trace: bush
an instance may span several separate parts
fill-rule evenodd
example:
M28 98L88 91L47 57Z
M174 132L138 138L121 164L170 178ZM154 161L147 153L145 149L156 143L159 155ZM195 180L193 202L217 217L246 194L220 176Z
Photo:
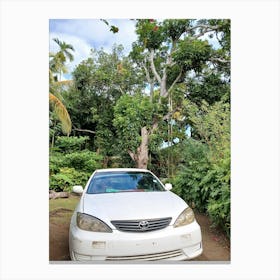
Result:
M229 105L221 101L209 106L206 102L202 102L202 106L199 108L195 105L189 103L188 108L191 113L190 119L193 121L193 126L196 131L199 141L188 139L181 147L184 160L183 165L174 179L174 191L187 201L188 204L202 212L206 212L210 217L214 225L222 227L228 236L230 236L230 109Z
M181 165L180 170L172 181L174 185L174 192L181 196L186 202L194 208L201 212L205 212L207 209L207 200L210 189L202 184L203 177L204 179L209 169L209 162L207 158L207 153L208 151L207 146L197 141L191 139L187 139L184 143L181 148L184 161Z
M73 185L85 185L90 176L95 169L101 168L102 164L103 157L93 152L86 149L82 149L86 144L88 137L58 137L55 149L52 149L50 156L49 165L50 177L49 188L56 191L70 191Z
M198 160L189 161L185 167L181 170L173 180L174 188L174 192L181 196L191 207L195 208L199 211L208 213L214 225L223 228L228 236L230 236L230 157L225 158L214 164L210 162L201 153L202 157Z
M78 137L74 136L69 137L65 136L58 136L56 140L55 146L57 146L55 148L61 152L65 153L69 153L82 150L86 148L86 144L88 140L89 142L89 138L88 136L82 137L83 136Z
M89 178L89 174L84 172L78 171L73 168L69 168L65 167L60 169L59 173L51 175L50 178L50 189L57 191L67 191L67 192L71 191L73 186L76 185L80 185L85 186L86 183Z
M102 156L98 155L94 152L92 152L88 150L82 150L84 151L75 152L67 154L64 156L64 160L63 165L69 167L74 168L74 169L91 173L96 169L101 167L101 164Z
M218 184L218 187L212 190L208 202L207 211L212 220L215 225L219 226L224 229L227 235L230 236L230 157L229 150L226 154L224 159L222 159L212 167L212 175Z

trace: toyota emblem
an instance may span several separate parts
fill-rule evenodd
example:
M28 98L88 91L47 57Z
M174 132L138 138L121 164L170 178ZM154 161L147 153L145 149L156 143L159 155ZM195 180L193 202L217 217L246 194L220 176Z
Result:
M149 222L147 221L141 221L140 223L139 221L138 227L142 230L146 230L148 228L149 224Z

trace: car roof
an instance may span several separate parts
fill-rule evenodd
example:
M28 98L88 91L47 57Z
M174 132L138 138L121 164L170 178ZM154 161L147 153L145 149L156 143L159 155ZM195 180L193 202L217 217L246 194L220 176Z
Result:
M150 171L146 169L132 168L109 168L105 169L97 169L96 172L103 172L118 171L130 171L134 172L132 171L141 172L149 172L150 174Z

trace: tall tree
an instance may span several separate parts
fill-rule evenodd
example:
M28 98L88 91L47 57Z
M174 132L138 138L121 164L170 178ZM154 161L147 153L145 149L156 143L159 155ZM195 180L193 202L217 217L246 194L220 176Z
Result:
M61 123L62 132L65 134L69 135L71 131L71 125L72 127L71 119L67 110L63 103L60 100L60 99L53 94L51 93L49 93L49 101L51 106L54 113L60 121Z
M73 124L73 130L76 135L88 135L93 149L104 155L105 160L114 154L117 148L115 144L116 142L116 130L112 123L115 104L122 94L136 92L138 91L138 87L143 86L141 82L142 78L134 70L131 61L123 55L123 47L114 45L111 53L107 53L103 50L97 51L93 51L90 57L79 64L73 72L73 86L65 96Z
M74 57L71 51L75 51L74 47L70 44L65 43L67 42L61 41L57 38L54 38L53 40L59 47L59 51L54 54L51 54L52 58L50 65L51 70L55 73L59 73L60 79L59 77L60 82L61 80L62 73L67 73L67 69L65 66L66 61L67 63L67 58L69 61L73 61L74 59Z
M69 135L71 131L72 123L68 112L62 101L62 97L60 94L61 87L72 81L68 81L62 82L61 79L61 73L66 73L67 71L65 64L67 60L73 61L74 57L70 50L74 51L73 46L61 41L55 37L54 41L59 45L60 49L57 53L50 53L49 56L49 97L50 107L52 110L52 117L60 119L62 131L65 134ZM60 77L60 82L57 77L55 73L59 73ZM54 134L53 139L54 141Z
M184 119L180 115L182 108L182 100L187 97L188 92L180 87L188 76L204 73L205 69L217 69L222 66L227 69L229 68L229 48L226 42L224 48L215 49L205 37L215 34L219 39L221 44L228 40L229 20L214 21L208 20L165 20L162 22L153 19L146 20L137 20L136 31L139 40L133 44L133 49L130 55L145 76L146 78L146 88L149 88L149 99L155 109L150 122L145 123L141 122L141 127L134 128L138 136L138 146L132 145L133 149L126 149L132 159L139 168L147 168L149 152L149 142L152 136L158 129L159 125L167 121L168 124L172 124L176 114L177 122ZM116 110L115 120L120 137L125 135L127 132L121 124L122 120L129 116L126 111L122 111ZM135 112L140 118L142 114L141 107ZM142 95L144 99L147 93L143 90Z

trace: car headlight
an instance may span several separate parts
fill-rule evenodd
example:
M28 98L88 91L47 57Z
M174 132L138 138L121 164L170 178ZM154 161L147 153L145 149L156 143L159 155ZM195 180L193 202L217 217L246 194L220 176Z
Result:
M77 225L80 229L88 231L97 232L112 232L112 229L106 224L100 220L92 216L82 213L78 212L77 215Z
M181 213L177 219L174 224L174 227L178 227L187 225L193 222L195 219L193 211L190 207L188 207Z

